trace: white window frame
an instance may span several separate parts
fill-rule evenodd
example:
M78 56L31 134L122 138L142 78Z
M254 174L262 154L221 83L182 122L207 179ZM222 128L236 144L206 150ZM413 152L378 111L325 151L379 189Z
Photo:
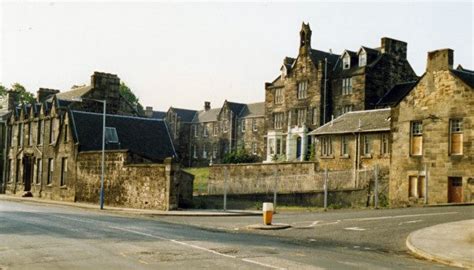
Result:
M303 99L307 98L308 81L306 80L298 82L297 97L299 99Z
M253 118L255 119L252 119L252 129L253 131L257 131L258 130L257 119Z
M351 64L350 61L351 63L350 59L351 61L350 57L351 58L349 54L346 54L343 58L343 70L350 69Z
M364 51L362 51L359 55L359 66L366 66L367 62L367 53Z

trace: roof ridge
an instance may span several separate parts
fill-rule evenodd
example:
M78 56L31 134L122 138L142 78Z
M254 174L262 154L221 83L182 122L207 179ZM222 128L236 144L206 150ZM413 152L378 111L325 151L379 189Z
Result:
M163 122L165 120L161 119L149 118L144 117L132 116L123 115L111 114L106 114L107 117L114 117L125 118L141 120L155 121L159 122ZM72 113L74 113L94 115L102 116L103 114L104 113L99 113L84 111L75 110L71 110Z

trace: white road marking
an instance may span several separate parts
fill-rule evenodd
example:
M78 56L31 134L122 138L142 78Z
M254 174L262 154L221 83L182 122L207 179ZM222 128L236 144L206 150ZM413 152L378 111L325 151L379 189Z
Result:
M365 231L366 229L358 227L348 227L343 229L347 230L360 231Z
M170 241L174 243L193 248L208 252L217 255L229 258L235 259L239 259L246 262L274 269L284 269L279 267L271 265L258 262L251 259L243 258L239 258L236 256L231 255L218 252L214 250L203 247L196 245L180 241L163 237L146 233L129 229L119 227L111 226L107 226L110 228L114 229L128 232L140 235L167 241Z
M422 221L424 220L413 220L411 221L401 222L398 224L399 226L404 224L408 224L417 223Z

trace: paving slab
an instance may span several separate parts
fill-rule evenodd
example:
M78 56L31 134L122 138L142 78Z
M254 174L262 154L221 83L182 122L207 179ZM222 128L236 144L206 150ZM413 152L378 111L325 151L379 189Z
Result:
M418 256L431 260L450 265L465 268L474 269L474 219L468 220L441 224L419 230L411 233L408 237L406 242L407 248Z

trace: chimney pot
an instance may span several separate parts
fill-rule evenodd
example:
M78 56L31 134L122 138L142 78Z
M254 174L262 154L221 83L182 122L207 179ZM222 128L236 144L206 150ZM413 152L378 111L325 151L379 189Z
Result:
M205 101L204 104L204 110L207 111L211 109L211 103L209 101Z
M448 48L446 49L442 49L429 52L428 51L427 61L427 65L426 70L429 71L433 71L448 70L453 68L453 50Z
M145 111L145 116L150 118L151 116L152 118L153 112L153 107L151 106L146 106Z

